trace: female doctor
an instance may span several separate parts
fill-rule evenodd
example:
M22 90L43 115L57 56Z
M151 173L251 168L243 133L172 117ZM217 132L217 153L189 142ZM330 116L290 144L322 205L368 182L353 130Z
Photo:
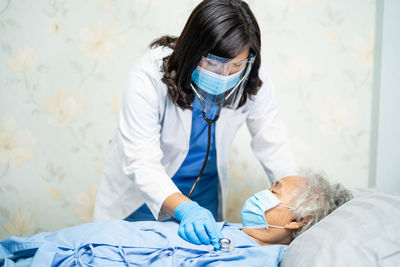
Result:
M287 141L286 133L277 117L277 108L271 83L261 66L261 50L260 30L255 17L246 3L240 0L203 0L192 12L180 36L176 38L165 36L153 42L150 50L140 58L130 74L129 85L125 92L120 113L119 126L115 136L111 141L99 187L94 212L94 219L117 218L131 221L148 220L164 220L172 217L180 222L179 235L187 241L197 244L211 244L218 250L220 246L219 240L222 236L215 221L224 218L228 172L228 152L235 135L242 124L246 122L252 137L251 147L271 181L295 174L295 163Z

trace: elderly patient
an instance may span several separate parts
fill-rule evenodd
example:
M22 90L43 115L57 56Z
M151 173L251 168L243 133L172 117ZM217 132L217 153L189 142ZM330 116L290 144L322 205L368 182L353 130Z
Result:
M284 254L286 247L293 239L319 221L352 197L350 192L338 184L334 185L329 184L320 174L311 173L306 176L298 176L286 177L275 182L270 189L259 192L250 197L245 203L242 210L242 224L218 223L223 235L231 241L231 245L227 251L215 251L212 245L198 245L187 242L177 235L178 222L130 222L119 220L107 220L63 229L53 233L41 233L29 238L12 237L0 242L0 264L7 266L24 266L30 264L34 266L109 266L127 266L131 265L140 266L215 266L237 263L242 266L278 266Z
M284 244L289 244L296 237L326 216L338 207L352 198L352 194L340 184L331 185L320 173L313 173L309 172L307 176L296 176L286 177L273 183L270 189L256 193L247 200L242 210L242 217L243 231L261 245ZM261 208L264 216L259 216ZM246 208L250 206L253 208Z

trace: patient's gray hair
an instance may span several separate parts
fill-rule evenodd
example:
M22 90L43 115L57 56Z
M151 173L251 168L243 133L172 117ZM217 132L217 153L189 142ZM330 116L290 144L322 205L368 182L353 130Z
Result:
M311 170L302 170L300 176L304 178L305 182L300 187L294 191L296 201L293 205L293 212L297 221L301 222L302 217L303 218L307 219L305 225L300 229L292 233L292 238L295 238L325 217L341 205L348 201L353 197L350 191L345 188L340 184L331 184L327 181L325 173Z

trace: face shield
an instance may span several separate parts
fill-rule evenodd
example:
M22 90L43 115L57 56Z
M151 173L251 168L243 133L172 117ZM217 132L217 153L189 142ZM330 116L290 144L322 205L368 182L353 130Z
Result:
M207 57L203 57L198 65L192 74L192 81L191 86L199 100L208 118L213 118L219 115L219 113L222 107L226 107L232 109L236 109L238 106L244 90L250 71L255 60L255 57L250 55L250 57L242 60L237 60L233 61L230 59L219 57L208 53Z

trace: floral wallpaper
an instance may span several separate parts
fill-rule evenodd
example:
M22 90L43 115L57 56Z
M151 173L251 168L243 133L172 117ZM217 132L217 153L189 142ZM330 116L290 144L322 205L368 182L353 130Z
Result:
M91 221L97 186L109 140L116 128L121 99L130 68L137 58L145 51L152 40L164 34L179 35L190 12L198 4L199 0L92 0L88 1L68 0L29 1L25 0L1 0L0 8L0 240L12 235L29 236L42 231L52 231L65 227ZM324 170L335 180L349 187L366 187L368 179L369 139L375 1L357 0L344 1L312 0L249 0L262 30L263 46L262 56L276 87L281 116L287 127L289 136L299 167L312 167ZM250 137L244 126L238 133L230 154L231 178L227 221L240 221L240 208L247 197L269 185L268 179L249 148Z

